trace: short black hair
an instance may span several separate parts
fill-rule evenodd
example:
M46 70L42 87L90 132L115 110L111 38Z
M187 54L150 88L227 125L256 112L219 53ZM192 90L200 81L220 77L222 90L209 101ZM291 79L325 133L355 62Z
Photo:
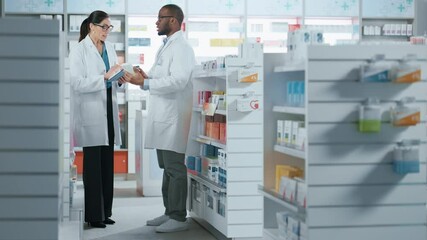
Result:
M184 19L184 15L182 9L178 6L174 4L168 4L161 7L167 9L171 15L173 15L178 21L179 25L181 25Z

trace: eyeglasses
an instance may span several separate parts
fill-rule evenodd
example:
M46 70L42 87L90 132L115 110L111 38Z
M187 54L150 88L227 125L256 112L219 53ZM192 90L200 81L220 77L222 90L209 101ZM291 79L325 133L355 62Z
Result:
M114 27L113 25L108 25L110 26L106 25L102 25L95 23L93 23L93 24L102 28L104 32L105 31L109 31L107 30L112 31Z
M160 19L169 18L174 18L174 16L158 16L158 21L162 20Z

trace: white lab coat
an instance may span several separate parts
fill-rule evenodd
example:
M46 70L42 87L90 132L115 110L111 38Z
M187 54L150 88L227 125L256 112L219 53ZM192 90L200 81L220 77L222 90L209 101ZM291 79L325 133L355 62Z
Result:
M150 79L149 86L150 93L149 104L145 137L145 147L173 151L180 153L185 153L186 149L190 125L192 110L193 85L191 79L191 74L195 64L195 56L192 48L185 39L182 32L178 31L168 38L167 42L158 52L154 64L148 73Z
M89 36L86 36L70 53L70 73L72 105L72 126L74 142L74 146L79 147L108 145L107 108L106 85L104 79L104 75L106 71L105 65L103 60ZM117 93L118 85L116 81L112 85L112 94L113 116L115 139L115 145L121 145L121 139L117 99ZM117 56L112 44L106 41L105 44L109 60L110 67L113 67L117 62Z

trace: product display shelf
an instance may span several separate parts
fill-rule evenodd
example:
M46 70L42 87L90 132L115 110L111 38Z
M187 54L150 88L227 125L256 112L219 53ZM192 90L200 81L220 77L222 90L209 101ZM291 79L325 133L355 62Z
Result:
M226 110L218 109L216 111L215 109L215 114L223 115L227 115L227 111ZM193 111L196 112L202 112L202 107L193 107Z
M264 76L266 80L264 88L265 92L264 137L264 147L265 151L264 158L264 179L263 184L259 186L258 191L264 196L264 226L263 237L266 239L282 239L277 221L276 213L281 212L288 212L292 214L301 222L306 222L306 215L304 210L297 206L297 202L290 202L286 200L275 191L276 179L276 165L289 165L305 170L307 152L294 148L288 144L284 145L279 144L277 140L277 130L278 120L305 121L307 113L307 108L303 107L290 106L286 95L287 91L288 81L304 81L306 73L305 62L299 62L294 64L288 61L285 54L271 53L273 54L264 54ZM305 102L304 106L308 106ZM305 148L309 145L305 144Z
M273 108L273 112L284 113L294 114L301 115L305 115L306 109L302 107L298 107L282 106L274 106Z
M218 140L201 135L199 135L196 139L196 141L201 143L211 145L222 149L226 149L226 144L225 144Z
M222 187L216 183L208 179L202 175L197 175L192 173L188 173L189 178L191 178L205 185L213 190L217 192L226 193L226 188Z
M274 145L274 151L289 155L295 157L303 159L305 158L305 153L304 151L289 147L280 145L275 144L277 145Z
M425 46L413 46L402 44L397 48L395 44L378 45L308 46L307 54L305 78L306 86L306 102L305 126L307 130L307 141L305 146L304 177L307 188L307 195L305 221L309 240L401 239L410 235L413 240L423 240L427 238L425 201L427 197L425 189L426 181L426 125L425 118L427 83L423 81L412 83L398 84L391 82L372 83L360 81L360 67L378 54L384 54L387 62L398 62L411 54L417 55L415 64L421 67L421 79L425 79L427 71L427 50ZM265 54L265 78L272 80L265 82L265 91L271 93L265 99L265 136L264 189L274 189L274 169L274 165L286 163L297 165L298 161L294 157L274 151L275 135L274 122L283 114L296 118L294 114L271 112L266 112L275 105L283 105L275 100L275 96L283 95L284 90L275 90L279 87L273 84L281 80L274 71L274 66L279 65L286 56L270 55ZM405 139L420 140L419 151L419 172L409 173L398 173L393 170L394 161L393 152L399 142ZM405 97L412 97L416 99L412 106L420 106L421 114L421 122L413 126L395 127L390 121L390 107L395 107L398 101ZM359 108L368 97L375 97L379 99L382 112L380 132L366 133L358 130ZM269 196L264 198L264 235L268 237L278 229L276 213L284 211L292 212ZM297 76L288 76L292 81Z
M197 78L204 78L213 77L217 78L226 79L227 78L226 73L226 69L224 68L218 68L220 69L212 70L203 70L199 69L195 74L197 75Z
M265 187L259 186L259 192L265 197L279 204L288 211L292 212L293 213L297 216L300 221L305 222L305 209L298 207L295 203L291 203L287 201L273 190L264 188Z
M208 157L201 154L201 146L206 145L211 145L226 151L226 186L222 186L200 173L189 173L189 192L188 201L190 216L205 227L219 239L258 238L262 236L262 227L263 197L258 193L257 186L262 183L263 142L262 138L263 120L263 93L263 77L261 73L257 82L249 83L239 83L237 71L247 70L248 65L252 65L253 70L259 73L263 72L262 62L256 63L259 59L251 61L247 59L237 58L226 58L225 68L214 71L208 71L196 70L193 74L193 110L187 156L200 156L203 161L216 161L215 157ZM205 116L198 102L198 91L224 91L227 104L225 110L216 110L216 114L226 115L226 140L222 141L205 136L204 130ZM253 92L255 97L259 102L259 109L246 112L237 111L237 100L243 98L247 92Z
M281 66L275 66L274 68L274 72L293 72L304 71L305 69L304 62L300 62L298 63L289 63L285 65Z

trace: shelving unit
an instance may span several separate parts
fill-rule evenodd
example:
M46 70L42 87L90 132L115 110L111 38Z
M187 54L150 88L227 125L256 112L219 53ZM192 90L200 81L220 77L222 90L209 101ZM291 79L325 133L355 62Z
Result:
M252 83L239 83L237 71L246 67L251 60L239 58L226 58L226 68L218 71L197 71L193 74L194 106L197 106L198 91L224 91L227 105L225 110L216 110L216 114L226 115L226 140L222 142L205 136L200 128L203 123L204 116L201 107L194 107L193 111L189 142L190 149L187 155L204 157L200 150L203 145L211 145L225 150L227 155L226 161L227 179L226 186L220 185L200 174L189 173L189 192L188 201L190 216L206 227L219 239L230 238L236 239L245 238L254 238L262 236L262 198L257 191L257 187L262 181L263 142L262 138L263 120L263 86L264 80L262 76L263 68L261 60L254 64L253 69L261 74L259 81ZM237 99L241 98L249 91L253 91L260 103L260 109L248 112L238 112L236 106ZM220 197L224 206L224 213L220 215Z
M265 98L265 121L264 134L265 142L264 183L259 190L264 196L264 237L268 239L279 239L279 234L276 213L286 211L299 216L307 224L309 240L370 239L401 239L410 235L412 239L421 240L427 237L425 200L427 196L425 189L426 179L426 118L427 82L423 81L410 84L382 83L364 83L359 80L360 66L377 54L386 54L387 61L397 61L410 54L416 54L418 61L422 68L422 80L427 72L427 47L400 45L398 51L395 44L385 45L379 46L356 45L352 46L308 46L307 53L306 70L299 73L291 72L274 72L275 67L284 64L285 54L264 54L265 80L265 92L269 93ZM300 214L298 207L290 204L273 192L275 181L274 169L277 164L286 164L302 167L304 171L304 179L307 186L307 208L304 215ZM277 119L283 118L304 119L308 134L304 154L297 155L285 147L280 150L276 143L276 124ZM401 139L420 139L420 172L401 175L393 171L393 149ZM411 127L394 127L390 122L388 110L399 100L408 95L416 98L416 105L421 107L421 123ZM379 98L383 112L381 133L362 133L357 130L358 108L365 99L374 96ZM302 76L306 84L305 112L276 107L285 105L286 81L301 79Z
M416 17L415 10L419 1L407 1L403 2L384 0L376 0L372 1L368 0L361 0L361 22L360 33L362 37L361 39L365 41L401 41L407 42L411 36L416 34L416 23L415 21ZM402 34L400 30L398 33L396 28L394 28L394 33L385 34L385 25L390 25L388 24L399 25L399 30L401 25L406 25L410 24L412 27L412 34ZM364 26L376 26L380 28L380 34L371 35L364 30Z
M0 109L2 113L0 120L0 157L1 161L0 174L0 199L1 203L0 226L2 239L58 239L58 223L62 221L63 199L67 197L63 191L62 179L66 179L69 185L69 180L63 170L63 163L58 160L64 155L63 136L63 125L61 113L63 109L62 88L61 83L63 79L61 74L63 54L60 50L60 35L58 31L59 26L57 22L34 19L24 19L2 18L0 22L0 59L2 66L0 81L2 87L0 91Z

